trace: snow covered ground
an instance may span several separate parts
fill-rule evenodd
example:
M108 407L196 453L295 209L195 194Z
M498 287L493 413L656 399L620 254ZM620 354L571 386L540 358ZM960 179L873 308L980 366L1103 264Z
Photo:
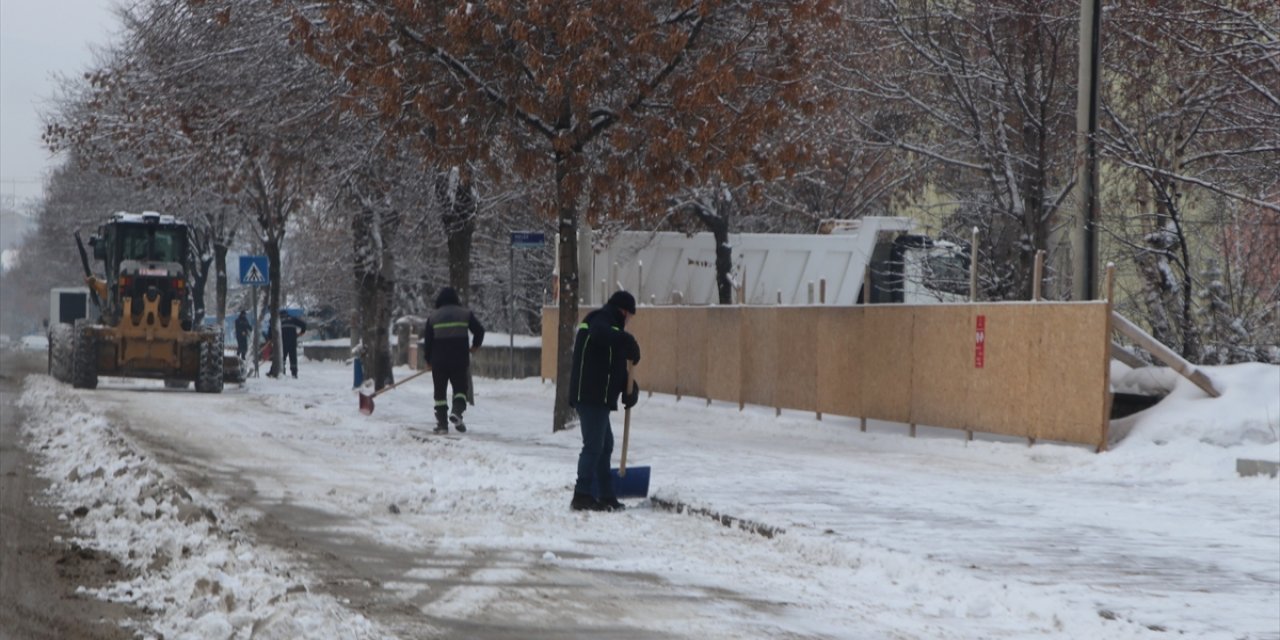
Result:
M104 378L98 391L76 391L45 376L29 377L21 402L30 420L24 427L46 459L41 472L55 482L49 498L68 514L82 543L117 555L141 574L93 594L134 603L154 615L137 623L144 636L172 638L597 637L624 638L1280 638L1280 479L1237 476L1236 458L1280 460L1280 366L1240 365L1205 369L1225 393L1213 400L1177 376L1155 382L1176 386L1165 402L1114 426L1127 437L1102 455L1082 447L1011 440L923 427L914 439L903 425L875 423L863 434L856 419L811 415L653 395L633 409L629 465L652 468L651 495L782 531L770 537L634 500L624 514L575 513L568 510L579 432L551 433L552 384L479 379L468 435L414 439L407 430L430 427L430 385L423 377L378 398L373 416L359 415L349 366L303 361L300 380L257 379L217 396L165 389L157 383ZM396 605L381 607L348 596L362 589ZM268 533L277 518L294 524L285 540Z

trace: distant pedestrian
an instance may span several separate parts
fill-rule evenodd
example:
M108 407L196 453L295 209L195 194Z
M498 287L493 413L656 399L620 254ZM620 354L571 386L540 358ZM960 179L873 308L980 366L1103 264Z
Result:
M435 309L429 318L423 331L422 352L432 372L434 388L435 433L447 433L450 422L458 432L466 432L466 427L463 418L469 392L469 374L470 354L479 349L483 341L485 329L471 310L462 305L457 292L451 287L443 287L435 300ZM453 392L451 413L447 391L451 385Z
M246 356L248 348L248 340L252 330L251 324L244 310L241 310L235 322L235 336L237 343L237 355L242 362Z
M624 290L613 294L604 306L588 314L579 326L573 349L569 401L578 413L583 444L578 461L574 494L570 505L572 510L619 511L625 508L617 499L610 468L613 438L609 414L617 408L620 396L624 407L631 408L639 399L638 385L632 380L630 389L626 389L628 362L635 364L640 361L640 349L633 335L625 331L626 322L636 313L635 296Z
M297 345L298 337L306 332L307 326L304 320L285 311L281 311L279 316L281 339L283 349L282 354L282 367L287 359L292 377L296 379L298 375L298 366Z

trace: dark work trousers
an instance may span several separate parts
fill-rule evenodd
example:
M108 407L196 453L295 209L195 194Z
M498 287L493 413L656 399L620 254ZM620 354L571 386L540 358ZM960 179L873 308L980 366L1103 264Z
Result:
M432 373L434 388L435 413L438 426L446 426L449 408L448 386L452 386L453 393L452 400L452 412L460 416L464 413L467 403L467 367L456 368L434 367Z
M282 357L282 367L286 360L289 364L289 368L292 376L296 378L298 373L297 338L291 341L286 338L284 341L284 351Z
M583 441L583 445L579 458L575 493L584 493L592 495L599 500L606 501L616 498L611 471L611 457L613 449L613 436L609 417L610 411L606 405L580 405L576 407L579 417Z
M245 360L248 348L248 340L247 336L237 335L237 353L240 360Z

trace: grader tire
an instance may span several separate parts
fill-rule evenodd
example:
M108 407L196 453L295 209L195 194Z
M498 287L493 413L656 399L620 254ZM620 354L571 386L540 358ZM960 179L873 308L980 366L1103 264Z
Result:
M223 343L220 335L216 336L211 336L200 342L199 367L198 377L195 386L197 392L204 393L221 393L223 389Z
M56 323L51 329L49 334L48 357L48 374L60 382L70 383L74 364L73 357L75 338L73 326L66 323Z
M71 380L73 387L81 389L96 389L98 382L97 359L97 347L95 335L89 329L89 325L82 321L77 321L73 333L73 363L71 375Z

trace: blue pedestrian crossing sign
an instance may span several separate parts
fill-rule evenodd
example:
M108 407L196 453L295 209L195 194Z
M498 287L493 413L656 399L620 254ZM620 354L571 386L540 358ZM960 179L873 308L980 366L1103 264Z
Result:
M246 256L242 255L239 259L240 271L240 284L254 286L265 286L269 284L269 274L268 261L266 256Z
M513 248L532 249L538 249L542 247L545 241L544 234L538 232L516 231L511 233L511 245Z

